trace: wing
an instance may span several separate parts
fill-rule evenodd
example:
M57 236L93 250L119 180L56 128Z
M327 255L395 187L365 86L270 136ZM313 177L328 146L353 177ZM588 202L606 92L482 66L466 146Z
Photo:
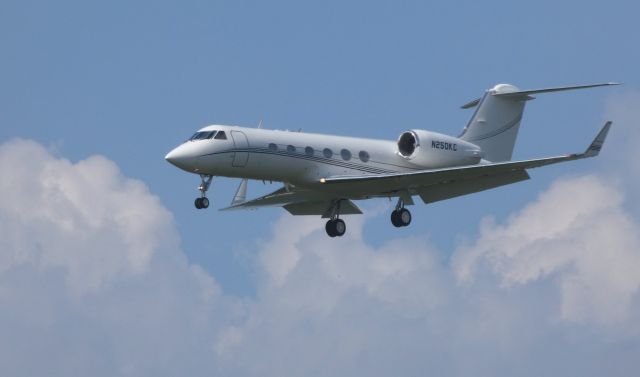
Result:
M543 166L590 157L598 156L612 123L607 122L584 153L545 158L485 164L411 172L371 175L349 176L336 176L324 178L319 181L335 192L364 193L365 196L379 196L396 195L400 192L407 192L420 195L425 202L430 202L479 191L524 180L529 178L526 170Z
M320 215L324 218L330 217L334 208L339 204L340 214L361 214L362 212L352 201L343 199L338 201L335 197L326 194L322 192L300 189L293 187L284 187L271 193L252 200L240 203L234 199L231 206L221 209L222 210L256 209L262 207L282 207L293 215Z
M253 209L263 207L282 207L294 215L320 215L324 218L329 217L338 207L340 214L362 214L361 210L348 198L363 198L379 196L401 196L407 202L411 200L411 195L419 195L425 203L433 202L501 186L529 179L526 169L534 168L562 162L597 156L601 149L612 122L607 122L584 153L538 159L467 166L402 173L350 176L336 176L320 179L321 185L318 190L303 189L292 186L286 186L271 193L249 201L243 201L246 194L246 181L242 181L231 206L220 210Z

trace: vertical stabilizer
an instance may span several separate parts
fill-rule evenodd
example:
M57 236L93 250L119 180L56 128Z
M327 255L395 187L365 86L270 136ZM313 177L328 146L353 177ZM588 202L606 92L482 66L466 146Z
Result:
M477 145L481 148L485 159L493 162L506 161L511 159L526 101L533 98L527 95L521 96L501 96L501 94L520 92L517 87L507 84L499 84L488 90L478 102L464 105L468 107L478 106L476 111L465 128L460 138Z
M482 150L485 160L494 162L507 161L511 159L526 101L533 99L531 95L538 94L618 85L620 84L613 82L595 84L544 88L529 90L520 90L511 84L499 84L486 92L482 98L474 100L462 106L463 109L477 107L474 114L460 136L460 139L470 142L479 146Z

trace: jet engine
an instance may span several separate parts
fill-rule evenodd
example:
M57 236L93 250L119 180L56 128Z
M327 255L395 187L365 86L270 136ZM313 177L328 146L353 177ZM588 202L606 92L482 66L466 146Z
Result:
M476 145L460 139L451 136L423 130L410 130L402 133L397 142L397 154L412 164L427 169L476 164L479 162L482 157L481 149Z

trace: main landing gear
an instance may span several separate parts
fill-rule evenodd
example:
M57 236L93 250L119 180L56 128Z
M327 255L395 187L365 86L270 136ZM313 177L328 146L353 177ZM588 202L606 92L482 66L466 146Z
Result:
M410 211L404 208L404 201L399 197L395 210L391 214L391 220L392 224L396 227L403 227L407 226L411 223L412 217Z
M344 235L346 231L346 226L345 222L341 219L336 218L331 220L327 221L325 228L326 231L329 236L333 238L337 236L340 237Z
M206 193L209 188L212 181L213 176L211 175L200 174L201 180L201 184L197 187L201 194L201 197L195 199L194 205L198 209L204 209L208 208L209 204L209 200L206 196Z
M327 233L330 237L340 237L344 235L346 231L346 226L345 222L341 219L339 219L340 205L340 200L337 200L331 209L331 213L330 220L328 220L326 224L325 229Z

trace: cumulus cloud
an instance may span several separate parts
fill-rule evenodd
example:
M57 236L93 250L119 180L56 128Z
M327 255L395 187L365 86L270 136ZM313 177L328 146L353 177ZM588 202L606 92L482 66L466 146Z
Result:
M178 247L178 237L171 215L140 181L123 177L113 162L98 156L74 163L53 156L40 145L30 141L14 140L0 146L0 297L0 364L5 375L87 375L98 376L162 374L167 375L198 374L211 369L213 350L213 309L220 300L220 290L212 278L197 266L189 265Z
M3 199L0 203L0 212L3 222L2 247L16 252L3 254L2 268L10 268L18 264L29 263L45 268L59 267L64 269L68 286L78 293L98 290L121 275L128 276L142 273L147 270L153 255L161 244L177 245L177 236L171 225L171 214L159 205L158 198L150 195L145 185L138 181L123 179L114 163L96 155L74 165L64 159L54 159L41 147L30 141L15 141L2 147L0 158L0 167L3 172L1 187Z
M479 238L470 244L459 247L451 261L443 260L440 253L424 238L395 239L376 249L360 237L362 222L349 221L350 229L357 228L355 233L339 240L328 239L315 219L281 218L274 228L275 238L263 248L261 261L264 277L257 299L249 305L243 319L228 327L217 348L218 355L231 372L255 375L268 370L271 375L295 374L316 375L364 375L418 374L428 369L436 374L507 374L530 375L563 371L566 365L561 360L585 359L574 370L592 373L606 372L609 346L638 340L638 299L640 260L639 225L624 211L623 193L594 175L557 181L535 201L499 225L489 218L483 221ZM624 366L639 366L635 358L624 358Z
M474 268L487 267L500 278L504 286L532 283L538 280L553 277L561 292L560 314L562 319L581 322L590 321L606 324L623 323L629 317L631 304L640 286L640 248L639 225L624 211L622 193L594 175L557 181L535 201L514 215L503 225L496 225L492 219L485 219L482 224L480 238L472 245L461 249L456 255L456 270L458 278L463 281L471 280Z
M361 234L368 217L349 217L349 233L340 239L328 239L317 218L282 216L273 227L273 235L257 245L256 260L259 279L255 298L225 296L211 275L185 260L171 215L142 182L124 177L111 161L97 156L75 163L56 157L35 142L16 140L0 145L0 302L0 364L7 375L204 375L267 376L298 375L316 376L351 375L515 375L565 374L576 375L624 375L640 366L640 302L638 292L640 284L640 227L628 209L624 187L596 175L560 179L531 203L504 220L483 219L478 237L447 253L435 248L426 236L392 239L380 246L372 246Z

